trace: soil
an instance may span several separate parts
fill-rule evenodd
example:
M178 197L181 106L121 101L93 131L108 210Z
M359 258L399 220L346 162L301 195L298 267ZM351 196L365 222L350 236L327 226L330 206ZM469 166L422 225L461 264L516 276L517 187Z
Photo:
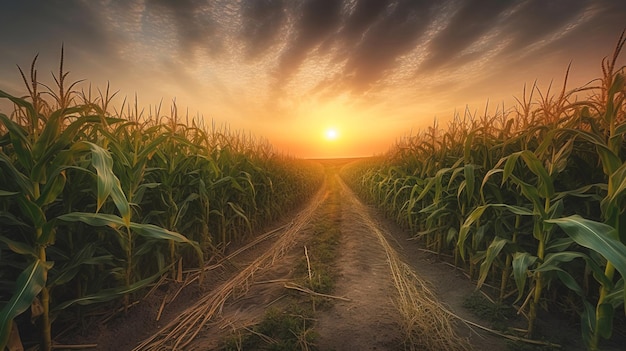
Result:
M333 295L350 301L335 299L331 308L316 313L315 333L319 334L315 344L319 350L399 350L412 349L405 342L401 317L394 304L396 294L386 253L368 222L373 222L389 243L418 276L429 283L440 303L457 316L454 323L457 334L468 340L473 350L511 350L506 339L468 324L472 322L489 328L489 322L479 318L463 306L464 300L475 292L475 285L459 270L447 264L436 256L423 250L418 242L410 239L407 232L383 217L377 209L363 205L340 180L340 186L330 189L327 181L306 210L313 214L307 218L295 214L275 227L278 236L283 234L285 224L294 223L293 218L305 218L305 223L295 232L289 245L281 248L281 252L272 259L272 263L261 267L246 281L246 285L233 293L209 322L205 324L192 341L185 346L185 350L215 350L226 336L252 326L260 320L268 308L280 306L292 292L284 284L292 279L295 266L304 254L304 246L312 234L312 225L322 214L314 211L332 191L341 191L341 230L340 253L335 264L338 278ZM133 350L141 341L166 329L169 323L190 310L198 300L222 287L258 257L269 250L276 249L276 235L247 249L209 271L202 286L192 283L171 300L182 284L173 282L163 285L131 309L127 315L121 314L106 323L96 326L87 326L91 332L57 338L58 344L97 344L94 350ZM549 318L547 323L539 325L545 335L552 336L558 332L566 350L582 350L578 326ZM163 309L158 322L156 319L164 299ZM326 167L339 167L337 162ZM338 177L336 173L329 172L329 176Z

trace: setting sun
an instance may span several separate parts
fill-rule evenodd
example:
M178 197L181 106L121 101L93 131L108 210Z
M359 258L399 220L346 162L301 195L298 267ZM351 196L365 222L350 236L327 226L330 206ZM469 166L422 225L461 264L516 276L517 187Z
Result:
M326 129L325 135L326 139L331 141L337 139L339 135L336 129L328 129L327 131Z

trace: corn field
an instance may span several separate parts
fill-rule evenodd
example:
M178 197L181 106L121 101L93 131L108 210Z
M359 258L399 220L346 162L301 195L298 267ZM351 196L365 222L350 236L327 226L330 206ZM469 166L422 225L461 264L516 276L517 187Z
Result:
M111 107L114 95L107 89L92 95L91 90L77 92L77 83L69 84L62 57L58 74L53 74L54 84L49 86L38 81L35 57L28 76L20 69L29 94L20 98L0 90L0 98L11 101L16 108L10 115L0 114L0 350L20 331L25 345L40 339L40 350L52 348L53 322L76 320L94 310L122 306L126 309L141 296L140 292L163 276L179 277L188 270L198 268L222 254L229 243L240 242L307 199L321 183L324 176L320 165L275 153L266 141L221 127L203 125L198 118L180 117L174 104L166 118L158 106L147 111L125 101L118 110ZM40 337L24 334L33 320Z
M537 316L542 308L572 310L579 314L582 337L589 350L599 350L602 339L610 339L616 323L623 333L626 295L624 284L626 276L626 152L626 80L624 68L616 66L620 52L626 41L623 32L613 54L602 61L602 77L580 88L568 90L566 84L555 93L549 88L544 92L536 86L526 89L513 110L499 109L494 113L456 115L445 130L436 124L419 134L402 139L383 156L353 164L343 170L342 176L359 195L375 204L404 226L430 250L447 257L457 266L464 268L479 287L488 284L494 287L500 302L511 301L527 319L526 337L535 337Z

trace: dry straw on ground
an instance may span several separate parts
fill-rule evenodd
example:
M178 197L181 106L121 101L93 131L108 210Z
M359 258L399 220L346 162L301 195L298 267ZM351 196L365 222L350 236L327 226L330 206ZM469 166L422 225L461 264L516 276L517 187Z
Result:
M439 302L424 280L418 277L415 273L400 257L397 252L387 241L386 236L372 220L369 216L363 216L362 220L376 236L386 253L394 284L398 293L395 301L396 307L402 316L404 323L403 327L407 338L406 345L412 350L421 350L463 351L470 349L469 343L455 332L451 316L446 307ZM355 202L355 206L361 208L360 213L367 213L367 209L352 195L349 200ZM351 193L342 180L341 185L346 193Z
M182 349L187 345L192 342L205 325L220 314L226 301L237 296L248 289L250 281L254 274L273 264L275 260L281 257L293 245L296 235L310 220L315 211L323 201L326 195L325 187L323 186L313 199L306 209L299 213L284 229L269 236L276 237L276 241L271 248L260 256L233 278L203 297L173 320L156 334L149 338L133 349L133 351L146 350L177 350Z

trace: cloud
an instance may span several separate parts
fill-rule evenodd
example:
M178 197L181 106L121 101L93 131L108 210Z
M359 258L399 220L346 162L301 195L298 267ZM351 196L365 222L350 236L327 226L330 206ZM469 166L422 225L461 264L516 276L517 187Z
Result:
M561 76L569 60L573 61L573 72L591 62L599 70L599 57L610 54L617 37L623 28L626 2L616 0L294 0L25 0L5 1L0 12L1 26L16 29L17 34L0 37L0 44L4 49L2 60L11 64L0 65L0 87L14 87L1 79L18 77L14 64L28 65L36 52L41 52L39 66L55 69L61 42L65 43L67 67L88 79L110 80L114 87L125 84L125 91L133 91L138 84L149 94L182 94L179 101L189 100L219 111L246 110L242 115L296 117L305 107L338 102L362 112L373 106L384 118L404 118L432 106L464 104L468 98L479 99L493 94L508 94L508 86L520 87L524 80L544 76ZM47 56L52 64L43 62Z
M50 51L59 52L62 43L66 43L66 47L79 47L97 53L106 53L108 48L115 45L115 39L108 35L98 13L94 12L88 5L79 0L49 1L23 0L25 1L8 1L3 4L0 13L0 22L4 28L10 29L13 34L5 32L2 39L2 47L11 49L3 51L3 60L7 59L6 54L33 50L40 51Z
M220 30L213 16L213 12L217 10L212 2L191 0L146 0L146 12L161 16L172 21L176 32L180 51L182 57L188 56L196 49L200 49L204 52L214 57L220 54L223 48L222 36L220 36Z
M341 19L341 2L336 0L307 0L299 6L299 13L296 14L295 31L291 38L289 45L281 55L276 73L277 82L279 87L293 74L314 48L336 31Z
M246 50L246 59L251 60L256 58L274 46L281 29L285 24L286 16L286 8L283 0L244 0L241 5L242 26L241 31L241 39L245 42Z
M376 19L381 17L384 13L385 9L389 4L389 1L371 0L359 0L354 7L354 9L347 20L345 22L343 28L338 35L342 39L344 44L348 44L360 41L363 34L373 23Z
M384 76L387 70L394 68L398 57L413 50L423 36L424 32L431 20L433 1L415 1L407 0L393 2L387 8L384 14L378 20L367 27L361 24L362 30L361 39L348 54L344 75L347 79L347 84L351 90L358 93L367 91ZM353 16L360 15L358 6ZM351 33L347 35L355 36L354 25ZM364 21L353 20L358 23L364 23ZM350 43L344 44L349 47ZM373 17L370 13L369 18Z
M567 26L581 16L586 7L591 3L589 0L554 0L550 1L530 0L525 2L515 11L511 15L502 26L502 35L512 40L507 50L519 51L556 33L562 32Z
M501 20L501 14L516 3L515 1L505 0L469 0L461 2L461 5L451 17L446 27L441 30L433 37L428 49L428 55L426 59L420 67L420 71L431 71L447 65L452 61L458 61L459 55L466 49L476 43L479 39L497 26Z

